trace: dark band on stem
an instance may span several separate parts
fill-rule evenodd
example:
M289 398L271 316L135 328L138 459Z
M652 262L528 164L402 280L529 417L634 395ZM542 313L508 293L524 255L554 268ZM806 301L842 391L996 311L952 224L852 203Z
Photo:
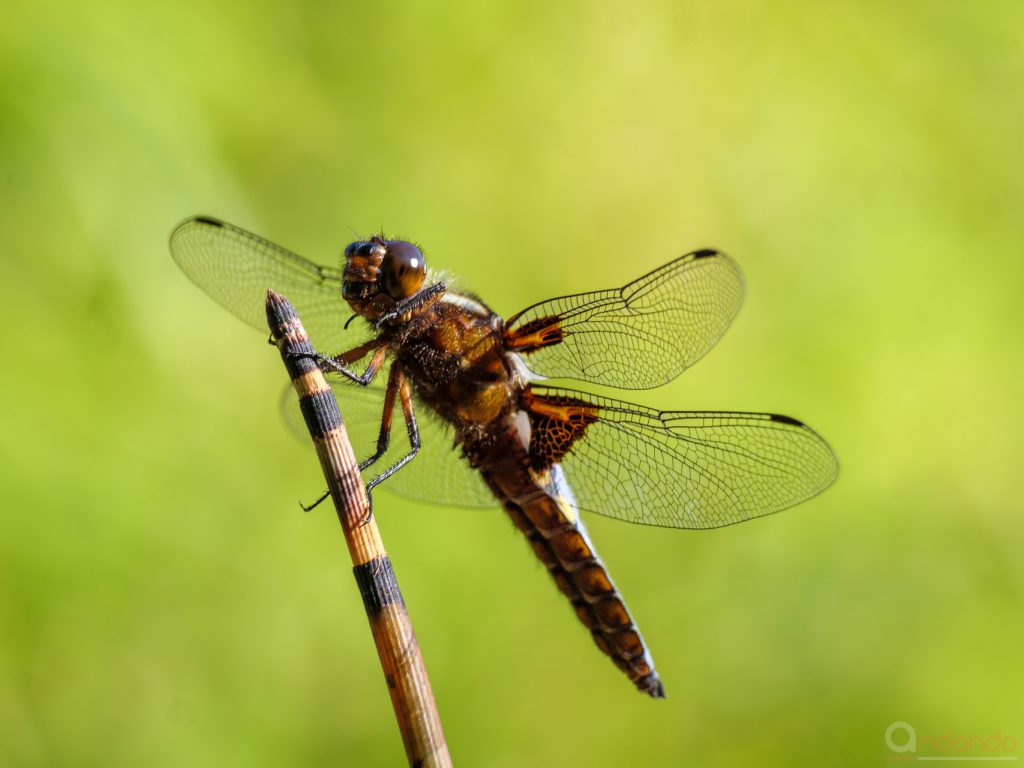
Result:
M315 438L322 438L342 425L343 421L332 393L328 389L301 397L299 401L300 409L311 435Z
M390 559L387 555L383 555L353 568L354 575L364 603L367 614L371 621L375 620L387 606L396 604L404 608L404 601L398 587L393 568Z
M315 350L293 306L283 297L270 291L267 302L267 316L275 339L287 353L283 358L289 377L294 380L319 366L314 357Z

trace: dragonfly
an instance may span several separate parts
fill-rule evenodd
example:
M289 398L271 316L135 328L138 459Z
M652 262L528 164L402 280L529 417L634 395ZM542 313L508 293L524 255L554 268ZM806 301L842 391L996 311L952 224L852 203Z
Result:
M534 304L504 319L474 294L458 289L446 275L428 270L422 248L411 242L376 235L347 245L340 266L322 266L245 230L212 217L196 215L181 222L169 237L172 257L193 282L236 317L266 332L265 300L268 288L287 296L298 311L316 349L332 353L318 359L339 395L346 426L355 446L368 454L359 468L388 467L367 482L368 491L386 479L384 487L414 499L448 505L503 508L548 571L601 651L645 694L662 699L666 693L648 647L585 527L581 511L637 524L684 529L713 529L765 516L810 499L831 485L839 474L836 454L821 436L796 418L770 413L706 411L662 411L545 382L567 379L626 390L650 389L665 384L704 356L726 331L743 301L744 281L737 263L723 252L708 248L689 252L621 287L560 296ZM291 386L286 387L285 417L297 434L307 434ZM401 410L409 446L390 440L395 410Z

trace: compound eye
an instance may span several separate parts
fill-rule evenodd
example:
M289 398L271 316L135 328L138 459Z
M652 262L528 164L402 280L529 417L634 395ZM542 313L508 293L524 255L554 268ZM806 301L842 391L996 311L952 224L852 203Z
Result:
M407 298L417 292L423 284L426 273L425 260L420 250L413 244L402 241L389 241L387 245L384 261L381 267L384 287L387 294L395 299Z
M376 239L372 239L369 241L359 241L351 243L345 248L344 255L346 259L354 257L365 258L371 258L384 252L384 242Z

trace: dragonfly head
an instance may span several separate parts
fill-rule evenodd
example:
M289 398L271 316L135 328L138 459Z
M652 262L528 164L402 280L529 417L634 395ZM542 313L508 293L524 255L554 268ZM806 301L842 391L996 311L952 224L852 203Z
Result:
M421 289L426 276L426 264L422 253L416 245L402 240L388 240L375 236L368 240L351 243L345 250L345 263L343 279L343 297L357 313L371 320L387 311L396 302L411 296Z

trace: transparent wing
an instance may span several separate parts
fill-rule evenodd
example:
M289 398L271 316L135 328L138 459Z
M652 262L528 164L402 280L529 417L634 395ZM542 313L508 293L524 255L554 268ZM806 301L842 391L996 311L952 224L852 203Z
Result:
M580 509L634 523L689 529L716 528L776 512L811 498L832 484L838 473L838 460L828 443L808 426L788 417L764 413L660 411L574 391L544 387L531 387L531 394L549 416L539 418L531 414L534 431L554 430L550 440L535 434L531 444L531 461L541 455L540 444L556 445L567 437L572 444L560 460ZM563 413L564 424L549 414Z
M476 471L462 458L461 450L453 446L453 431L429 407L414 398L414 407L421 438L421 450L413 460L378 487L415 500L444 505L481 508L496 507L498 503ZM328 379L339 404L348 435L358 458L362 460L375 452L382 418L386 375L379 375L371 386L363 387L329 374ZM394 464L410 450L404 419L399 405L394 413L390 445L387 453L363 473L367 480ZM309 435L301 414L294 388L290 383L282 394L282 411L289 428L305 444L309 445Z
M345 324L352 314L342 297L341 269L318 265L243 229L210 217L193 217L180 223L170 235L170 250L173 258L185 274L199 287L216 301L246 323L263 332L268 331L265 311L266 291L272 289L286 296L297 309L315 348L329 354L336 354L356 346L371 337L372 333L365 321L357 320L344 330Z
M510 318L507 324L507 344L522 355L526 366L543 377L578 379L625 389L644 389L659 386L672 379L707 353L729 326L743 299L743 279L738 265L722 252L706 249L684 255L622 288L565 296L538 303Z

